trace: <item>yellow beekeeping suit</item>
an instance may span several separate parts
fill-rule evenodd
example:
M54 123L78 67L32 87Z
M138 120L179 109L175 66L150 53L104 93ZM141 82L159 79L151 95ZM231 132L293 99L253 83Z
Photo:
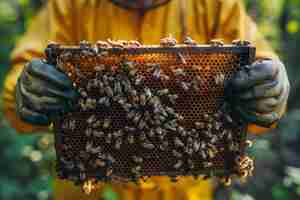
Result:
M12 66L5 82L3 97L4 97L4 113L13 126L20 132L30 132L47 129L43 127L38 127L22 122L17 118L15 110L15 97L14 92L17 79L20 74L25 63L35 57L44 57L43 51L49 41L54 41L65 44L76 44L83 39L92 42L109 39L138 40L145 44L158 44L161 38L171 35L181 42L184 35L190 36L199 43L205 43L214 38L222 38L226 43L238 38L252 41L257 46L257 58L269 57L277 57L257 30L256 26L246 14L240 0L172 0L166 4L141 15L137 11L124 9L115 5L108 0L48 0L47 4L34 19L26 34L20 40L12 55ZM139 186L133 185L112 185L113 190L117 193L119 199L140 199L144 200L149 199L174 200L178 199L187 200L212 200L212 187L209 181L196 181L191 178L184 178L178 183L172 185L166 177L155 177L148 182ZM55 180L55 200L83 199L99 200L101 196L100 191L87 197L71 183L66 181ZM249 128L253 132L260 132L260 128L253 126Z

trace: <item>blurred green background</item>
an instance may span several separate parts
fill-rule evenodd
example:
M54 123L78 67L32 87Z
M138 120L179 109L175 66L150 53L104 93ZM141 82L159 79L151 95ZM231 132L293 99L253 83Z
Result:
M289 103L289 110L286 116L281 122L278 129L265 136L254 138L255 144L250 153L256 158L255 176L246 184L235 183L233 187L225 188L219 186L215 195L217 200L259 200L263 199L274 200L293 200L300 199L300 109L300 93L296 91L300 88L300 64L298 55L300 51L300 32L300 0L245 0L245 4L249 13L256 21L261 31L280 55L287 67L292 87ZM21 136L11 129L0 113L0 199L7 200L19 199L28 200L43 200L52 199L52 169L54 157L53 142L52 136L43 134ZM5 74L8 70L10 54L16 42L22 35L38 9L44 4L47 0L0 0L0 80L2 85Z

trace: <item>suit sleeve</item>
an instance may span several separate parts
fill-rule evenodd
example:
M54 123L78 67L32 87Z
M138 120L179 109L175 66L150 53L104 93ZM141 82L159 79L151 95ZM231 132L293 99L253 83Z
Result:
M25 63L28 62L34 58L44 58L44 50L49 41L53 41L66 44L71 43L74 34L71 30L72 18L68 1L49 0L46 6L42 8L34 18L25 34L18 42L11 56L11 66L4 82L3 95L2 93L4 107L3 108L5 116L12 126L19 132L34 132L43 130L47 130L47 127L34 126L20 120L16 114L16 107L15 88L18 78L22 71Z

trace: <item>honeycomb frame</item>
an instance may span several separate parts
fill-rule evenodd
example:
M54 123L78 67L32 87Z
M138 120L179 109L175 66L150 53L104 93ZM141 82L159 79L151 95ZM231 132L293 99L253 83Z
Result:
M96 66L110 66L111 70L120 70L121 63L127 61L134 65L138 76L143 78L143 85L157 94L167 88L171 94L180 96L172 108L183 118L178 124L190 131L197 130L197 138L193 136L185 138L176 131L166 133L164 140L170 144L166 152L159 149L161 144L154 139L148 138L148 133L144 134L155 147L147 150L141 147L141 142L131 145L123 142L119 150L114 149L115 140L106 143L108 135L113 133L124 128L131 121L127 119L123 108L111 102L110 109L99 108L97 104L93 109L81 110L76 102L75 111L62 114L60 120L54 122L55 144L57 159L57 170L60 178L72 180L76 183L82 183L88 180L103 181L121 180L134 181L142 177L159 176L169 176L173 178L177 176L187 176L192 175L196 177L203 175L225 177L229 177L234 174L242 176L241 167L238 167L245 155L247 125L233 112L225 101L224 90L225 85L235 72L245 65L250 65L255 59L255 47L247 43L239 41L228 45L221 44L217 41L213 41L208 45L200 45L192 43L184 44L163 43L159 45L142 45L132 42L99 42L94 45L87 42L81 42L79 46L65 46L53 43L49 45L45 51L47 58L47 63L52 64L69 76L77 90L87 87L88 82L96 77ZM97 159L91 152L87 152L87 144L88 140L85 134L89 126L86 121L93 115L102 120L104 125L105 117L109 117L113 124L110 130L105 132L101 139L94 136L91 140L93 145L102 147ZM202 141L209 144L215 134L220 137L213 149L213 153L204 148L207 159L199 159L199 154L193 153L183 159L174 158L174 152L179 148L173 142L176 136L178 146L182 140L184 144L183 148L189 145L188 141ZM80 94L85 101L89 97L95 98L108 96L106 92L103 96L94 91ZM148 70L159 65L159 76L157 80L153 78L154 69ZM192 91L191 87L195 77L199 77L198 88ZM202 132L212 131L212 137L201 136ZM202 129L195 129L195 122L202 122ZM71 129L62 127L70 124L72 122L76 125ZM186 157L188 150L178 152ZM110 72L114 78L120 72ZM183 70L185 75L174 75ZM181 85L190 87L187 91ZM219 122L221 127L215 129ZM162 100L162 104L170 105ZM147 131L139 130L141 134ZM231 140L233 147L229 146ZM95 162L99 164L95 168ZM106 166L109 161L110 167ZM209 157L212 153L216 155ZM140 157L143 161L139 162Z

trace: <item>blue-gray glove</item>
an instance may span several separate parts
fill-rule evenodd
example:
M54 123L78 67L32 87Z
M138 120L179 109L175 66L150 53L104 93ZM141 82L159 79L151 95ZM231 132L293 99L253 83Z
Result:
M257 61L251 65L243 67L240 71L237 72L227 84L225 88L225 93L232 107L246 122L253 123L260 126L269 127L280 119L280 118L285 111L290 88L288 77L284 65L278 60L265 59Z
M73 102L77 99L78 95L76 91L73 88L72 83L66 75L55 68L55 66L49 65L41 60L33 60L33 61L25 65L24 69L19 78L16 87L16 111L19 117L25 122L30 123L34 125L49 125L52 121L57 119L61 113L65 112L70 111Z

